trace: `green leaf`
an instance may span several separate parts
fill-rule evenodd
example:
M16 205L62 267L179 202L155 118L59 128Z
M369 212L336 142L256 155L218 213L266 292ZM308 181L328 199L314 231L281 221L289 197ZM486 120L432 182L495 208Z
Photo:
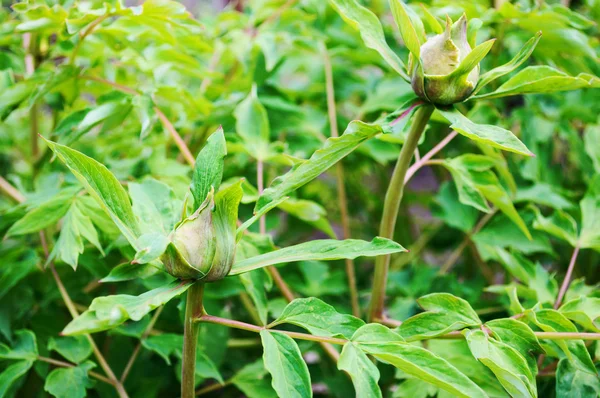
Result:
M25 214L25 216L12 225L6 234L6 237L27 234L40 231L57 223L67 212L72 204L72 200L63 198L61 198L51 200L46 202Z
M380 360L387 362L406 373L414 377L432 384L459 397L487 397L484 391L453 366L440 357L423 348L402 342L399 335L391 341L387 339L386 333L382 333L379 328L375 329L370 325L366 325L358 330L352 340L357 347ZM376 333L365 333L364 329L368 329ZM380 337L384 338L377 341ZM392 335L396 334L390 331Z
M581 296L579 298L569 301L561 306L558 311L567 318L579 324L588 330L598 333L600 333L600 322L596 322L600 316L600 298Z
M260 212L268 206L274 206L274 202L280 202L284 197L312 180L327 170L332 166L359 146L364 141L382 132L380 126L367 124L359 121L353 121L348 126L346 130L342 136L334 138L329 138L321 149L315 151L311 158L291 170L286 174L275 179L259 198L254 210L255 214Z
M455 109L447 110L437 109L442 115L446 119L451 123L450 127L470 139L498 148L508 151L530 156L534 156L521 141L510 131L494 125L478 124L470 120Z
M600 125L588 125L585 130L584 134L584 140L585 150L587 154L591 159L593 163L595 172L600 174L600 146L596 144L600 141Z
M300 351L293 339L286 335L281 333L272 333L266 330L259 332L264 350L263 360L266 368L272 376L272 385L280 398L285 398L300 397L298 398L312 397L312 392L310 376L307 366L303 359Z
M376 366L363 351L358 348L352 343L346 343L343 348L337 364L338 369L346 372L351 377L355 390L356 397L367 398L382 398L381 390L378 385L380 374Z
M220 184L222 179L224 163L224 159L227 153L226 143L222 127L219 127L208 139L205 145L199 153L196 159L192 177L191 191L194 198L195 210L203 203L211 189L218 190Z
M405 65L392 49L388 45L386 42L383 29L376 15L372 13L369 9L361 5L355 0L330 0L330 2L344 20L354 29L359 33L366 46L378 52L387 63L406 81L411 81L405 71Z
M377 237L370 242L352 239L342 240L332 240L328 239L311 241L277 250L237 262L231 270L230 275L235 275L271 265L283 263L295 262L299 261L353 259L360 256L375 256L403 252L407 251L402 246L388 239Z
M422 297L417 300L420 307L426 311L410 318L403 322L399 329L399 333L405 340L410 341L420 340L424 338L433 337L469 327L482 325L479 318L468 302L463 299L447 293L433 293Z
M48 342L48 351L56 351L69 361L78 364L82 362L90 356L93 350L91 344L86 336L66 336L57 338L51 337Z
M492 332L495 339L513 348L525 358L532 374L537 374L537 357L534 357L533 353L543 353L544 351L533 331L528 325L518 320L510 318L498 319L486 322L485 326Z
M96 332L111 329L122 324L130 318L134 321L138 321L145 315L186 291L194 281L174 281L166 285L147 292L139 296L123 295L124 294L95 298L92 302L88 310L83 313L68 324L61 334L65 335L75 335Z
M419 61L420 55L420 48L422 43L420 43L419 37L412 23L407 11L406 6L401 0L390 0L390 6L393 16L398 27L405 45L413 56L415 60Z
M183 335L171 333L164 333L154 336L150 336L147 338L142 340L142 346L147 349L156 353L165 360L165 361L170 367L171 363L170 357L172 356L181 357L183 342Z
M153 275L162 270L162 268L153 263L143 264L133 264L128 262L119 265L113 268L108 275L100 280L101 283L120 282L126 281L139 278L144 279Z
M466 79L469 73L478 66L481 61L489 52L494 44L496 39L492 39L478 45L469 52L466 57L462 60L458 66L450 75L460 77L461 76Z
M561 359L558 364L556 375L556 397L565 397L594 398L600 396L600 379L596 376L591 375L587 372L583 372L576 367L567 359Z
M0 299L8 293L22 280L31 273L37 269L37 265L40 260L34 250L27 250L23 253L19 253L14 257L1 252L0 253L3 259L3 264L0 268Z
M85 238L95 246L103 253L98 237L97 232L90 218L85 215L79 207L78 202L74 202L70 207L64 219L59 238L56 243L46 262L46 265L56 258L59 258L76 270L79 256L84 250L84 245L83 238Z
M3 372L0 375L0 398L4 398L11 387L17 380L26 374L33 365L34 362L29 360L16 362L5 368Z
M132 200L132 209L137 219L141 231L161 232L166 235L172 230L175 225L180 219L182 212L182 201L176 198L175 194L169 186L162 182L151 178L146 178L141 183L131 182L128 185L129 194Z
M558 210L569 209L574 207L574 205L560 194L555 189L552 185L543 183L536 183L535 185L525 188L519 188L514 199L514 203L525 202L530 202L551 207Z
M470 231L476 225L478 213L473 206L466 206L459 201L458 192L455 186L452 182L447 182L442 184L435 199L436 206L432 212L434 216L443 220L445 224L458 229L466 233Z
M437 355L443 358L478 385L491 397L508 397L508 395L498 381L493 373L481 363L474 358L469 348L467 343L464 339L456 340L434 339L427 342L428 349Z
M274 322L270 324L270 327L284 323L290 323L308 330L311 334L319 336L351 338L358 328L364 325L364 322L360 319L348 314L342 314L336 311L335 308L316 298L308 298L296 299L287 305L279 317Z
M167 246L170 242L167 236L160 233L153 232L142 235L137 241L136 246L140 248L136 253L132 264L146 264L157 260L165 251Z
M257 312L261 321L262 325L266 325L268 313L268 305L267 290L265 286L266 281L265 280L266 276L264 270L257 270L250 272L241 274L240 279L255 306Z
M510 395L514 397L526 397L537 398L537 393L535 375L531 371L525 359L518 351L504 343L490 339L482 330L466 331L466 339L473 356L491 370L496 376L498 380Z
M208 281L221 279L228 275L234 262L236 247L236 225L238 217L238 208L243 195L243 191L241 187L242 179L238 182L218 192L215 197L215 208L213 218L213 225L215 229L216 239L216 248L212 266L207 276Z
M236 108L234 114L236 118L236 133L242 137L250 155L259 160L265 160L268 154L268 146L270 139L270 129L268 116L266 110L257 97L257 88L254 84L249 94ZM198 199L198 204L204 200Z
M574 247L577 245L578 235L578 229L576 221L568 214L560 210L557 211L549 217L544 217L537 207L531 206L534 211L536 218L533 227L536 229L549 233L549 234L566 241Z
M486 98L489 99L514 95L544 93L548 93L586 88L596 88L600 87L600 78L586 73L581 73L576 76L570 76L565 73L553 68L549 66L541 65L543 66L530 66L524 69L515 75L493 92L485 94L477 95L473 98L478 99Z
M581 230L579 236L579 246L582 248L591 248L600 252L600 177L596 176L590 183L588 191L580 203L582 218Z
M138 225L133 212L129 198L125 190L113 174L103 165L91 158L79 152L62 145L46 140L46 142L52 151L60 158L94 198L109 215L121 232L130 243L135 248L136 239L139 235Z
M91 362L86 362L78 366L67 368L61 368L53 370L47 377L43 389L53 396L59 398L82 398L87 396L86 389L94 386L95 383L88 376L88 371L96 366Z
M525 313L529 319L545 332L565 332L576 333L577 329L565 316L556 310L544 309L537 311L527 310ZM554 342L557 344L574 366L583 371L591 374L596 375L596 370L585 345L582 340L555 340Z
M541 37L542 33L538 32L535 36L528 40L518 53L507 63L491 70L481 75L477 85L472 95L476 95L481 89L494 80L513 71L526 61L530 57Z
M270 377L264 366L262 358L261 359L245 366L232 377L231 382L249 398L277 398L277 393L272 389Z
M38 352L37 344L35 334L28 330L20 330L15 332L15 340L12 348L4 344L0 344L0 359L19 359L31 361L37 360Z

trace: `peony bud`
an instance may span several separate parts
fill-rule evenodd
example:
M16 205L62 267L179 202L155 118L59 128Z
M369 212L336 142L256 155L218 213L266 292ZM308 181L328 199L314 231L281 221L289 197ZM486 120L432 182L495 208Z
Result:
M216 248L216 235L213 223L212 216L214 205L213 194L209 193L206 199L198 209L190 216L182 221L169 236L171 242L168 245L166 250L161 259L166 267L167 272L176 277L182 279L202 279L208 274L212 266Z
M178 224L173 232L169 236L170 241L161 259L166 269L171 275L180 279L200 279L206 282L216 281L225 278L232 268L236 250L236 224L238 213L238 207L243 194L240 181L214 194L214 189L209 192L205 200L195 212Z
M472 50L467 39L467 21L464 14L454 25L448 17L445 31L427 40L420 48L420 64L411 59L409 63L409 70L412 76L412 88L418 96L434 104L447 105L465 100L473 91L479 78L479 63L468 70L458 67Z

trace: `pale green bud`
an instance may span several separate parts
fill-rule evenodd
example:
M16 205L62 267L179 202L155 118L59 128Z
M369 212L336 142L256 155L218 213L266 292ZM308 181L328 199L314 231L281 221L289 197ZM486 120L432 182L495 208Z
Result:
M447 105L463 101L473 92L479 78L479 65L465 72L457 73L457 68L472 50L467 38L467 21L464 14L454 25L448 17L445 31L427 40L420 48L420 64L411 59L409 65L412 76L412 87L416 94L429 102L436 104Z

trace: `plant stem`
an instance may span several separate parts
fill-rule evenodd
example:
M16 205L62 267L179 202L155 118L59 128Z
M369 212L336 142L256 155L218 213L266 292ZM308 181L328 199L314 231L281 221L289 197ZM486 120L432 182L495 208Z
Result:
M25 50L25 76L30 77L33 75L37 66L37 41L34 33L23 33L23 46ZM38 106L35 102L30 108L29 114L30 130L31 152L33 159L37 158L39 153L38 138L39 123L38 118Z
M264 330L268 330L275 333L280 333L288 335L288 336L296 339L303 340L342 345L348 341L344 339L321 336L317 336L305 333L294 332L271 329L268 328L246 323L239 321L208 315L203 315L195 319L198 322L204 322L223 325L229 327L248 331L256 333L259 333Z
M449 134L442 140L433 148L422 157L416 161L413 165L409 167L404 180L404 185L408 182L420 168L427 164L430 159L439 152L459 134L455 131L453 131Z
M332 68L330 57L325 44L321 43L325 73L327 104L331 137L339 137L339 131L337 121L337 116ZM336 163L337 189L338 196L342 230L342 239L348 239L351 237L350 228L350 223L347 198L345 186L345 175L343 163L340 161ZM356 280L355 266L352 259L346 259L345 264L353 316L360 317L360 310Z
M195 159L191 153L186 143L170 121L163 112L162 112L155 103L153 109L161 121L166 130L169 132L179 150L189 165L194 166L195 162ZM132 95L139 95L142 93L135 89L104 79L92 76L80 76L80 78L105 84L125 93Z
M188 290L187 295L185 316L184 323L184 337L182 361L182 373L181 398L192 398L195 394L195 379L196 351L198 335L198 325L194 320L203 315L203 307L202 300L203 296L204 284L200 281L193 284Z
M58 360L51 358L41 356L37 356L37 360L51 364L60 367L64 367L66 368L71 367L75 367L78 365L67 362ZM87 371L90 376L113 386L115 386L115 382L102 375L92 371Z
M80 34L78 40L72 53L71 53L69 64L73 65L81 45L84 40L97 26L112 14L106 14L100 16L90 23L86 29Z
M276 285L282 294L288 302L293 301L295 297L293 293L278 271L276 267L270 265L267 269ZM263 194L264 188L264 164L262 159L257 159L257 187L259 195ZM264 214L259 220L259 232L263 235L267 233L266 228L266 220Z
M554 309L558 309L560 306L568 288L570 284L571 279L574 268L580 248L578 243L575 248L571 257L567 272L564 279L558 294L556 301L554 305Z
M380 227L379 236L393 240L395 226L403 194L404 184L405 177L411 160L418 145L419 140L433 112L434 108L431 104L424 105L416 112L411 129L401 150L385 197L382 219ZM383 314L388 271L391 255L384 255L376 258L375 265L375 272L373 284L369 319L379 319L383 318Z
M150 334L155 324L165 306L160 306L155 312L150 322L143 333L131 356L124 369L120 379L120 383L124 383L138 355L141 350L142 345L142 341L146 339Z
M232 381L228 380L223 383L215 383L199 389L195 392L196 397L197 396L207 394L211 392L217 391L226 387L232 384Z
M25 197L14 187L10 184L7 180L0 176L0 190L15 201L21 203L25 201Z

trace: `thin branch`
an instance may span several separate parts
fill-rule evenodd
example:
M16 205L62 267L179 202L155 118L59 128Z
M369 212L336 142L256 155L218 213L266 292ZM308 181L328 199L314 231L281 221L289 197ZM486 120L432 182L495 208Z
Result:
M37 41L34 33L23 33L23 46L25 50L25 76L30 77L33 75L37 66ZM38 136L39 127L38 112L38 106L35 102L30 108L29 115L30 130L31 152L33 159L37 158L39 153Z
M311 335L311 334L270 329L268 328L250 324L235 320L229 319L208 315L203 315L195 319L196 321L223 325L229 327L252 332L259 333L264 330L267 330L271 332L285 334L295 339L326 343L342 345L348 341L344 339Z
M17 202L21 203L25 201L26 199L17 189L10 184L7 180L0 176L0 190L3 192L12 199Z
M155 104L153 108L154 112L156 113L164 127L170 134L181 153L184 157L187 163L193 167L195 163L195 159L193 156L186 143L170 121L158 106ZM87 80L94 81L108 85L109 85L118 90L133 95L140 95L141 92L132 88L101 78L90 76L86 76L80 76L80 78Z
M58 360L51 358L41 356L37 356L37 360L51 364L59 367L63 367L67 368L79 366L77 364L73 364L68 362ZM106 377L93 371L87 371L90 376L113 386L115 386L115 382Z
M273 22L279 18L282 14L285 11L289 8L296 3L297 0L289 0L280 7L261 23L261 25L265 25L269 23Z
M462 253L467 246L471 238L481 230L491 219L495 214L497 210L495 207L491 212L482 217L472 230L465 237L459 246L454 250L440 269L439 274L443 275L447 273L460 257Z
M561 304L572 279L572 275L575 265L580 250L579 243L575 247L575 248L571 257L567 272L564 279L557 297L556 301L554 305L554 309L558 309Z
M433 148L422 157L415 162L408 170L405 177L404 181L405 185L414 175L420 168L427 164L430 159L439 152L459 134L455 131L453 131L449 134L442 140Z
M123 385L135 361L141 350L142 345L142 341L146 339L150 334L161 313L165 306L160 306L155 312L150 322L147 326L141 337L130 358L120 378L120 381Z
M121 398L126 398L128 395L120 382L119 382L114 373L106 361L92 337L86 333L86 337L92 347L95 356L98 362L109 378L114 384L116 390ZM54 263L50 262L49 267L62 298L73 319L79 316L79 314L74 303L71 299L58 273L55 268ZM46 258L49 258L49 252L44 231L40 231L40 238L42 247Z
M337 115L332 67L331 61L325 44L321 43L321 49L323 60L325 73L326 87L327 107L330 127L330 133L331 137L339 137L339 131L337 121ZM343 163L340 161L336 163L336 179L343 239L348 239L351 237L347 195L345 185L345 173ZM353 316L360 317L360 310L357 287L355 265L352 259L346 259L345 264Z
M195 393L196 396L207 394L211 392L217 391L226 387L232 384L232 381L228 380L223 383L215 383L202 388L199 388Z
M108 13L100 16L90 23L86 29L81 33L80 33L78 41L70 57L70 64L73 64L79 51L80 47L84 40L97 26L112 14Z

